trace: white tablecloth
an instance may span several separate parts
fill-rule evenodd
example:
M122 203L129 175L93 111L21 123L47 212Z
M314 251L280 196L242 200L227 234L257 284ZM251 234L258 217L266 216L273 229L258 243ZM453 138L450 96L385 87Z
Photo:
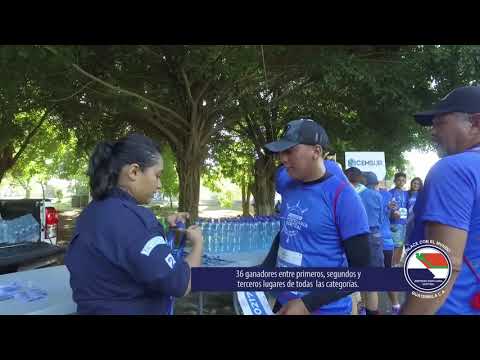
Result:
M0 285L8 285L15 281L45 290L48 294L46 298L29 302L18 299L12 299L0 301L0 315L61 315L72 314L76 312L76 305L73 301L72 297L72 293L69 282L70 276L66 267L64 265L46 268L0 275Z

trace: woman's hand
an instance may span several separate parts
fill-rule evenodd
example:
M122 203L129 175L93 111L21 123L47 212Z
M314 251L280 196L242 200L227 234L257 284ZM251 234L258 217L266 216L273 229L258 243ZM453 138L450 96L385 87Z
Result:
M197 225L191 225L186 231L186 239L192 243L192 245L201 245L203 242L203 236L201 230L201 228Z

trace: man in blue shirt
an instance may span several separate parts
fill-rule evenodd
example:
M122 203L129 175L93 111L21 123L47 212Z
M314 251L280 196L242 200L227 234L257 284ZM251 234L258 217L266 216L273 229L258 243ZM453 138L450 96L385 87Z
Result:
M394 245L390 228L390 213L391 211L389 205L393 196L387 190L383 189L379 190L379 183L376 174L372 172L365 172L364 175L366 182L366 186L373 191L378 191L382 198L382 206L380 231L383 239L383 248L384 264L385 268L392 268L392 261ZM392 314L397 315L400 311L400 304L396 292L388 292L388 295L392 304Z
M368 228L367 216L359 198L351 186L326 171L322 154L324 149L328 144L328 138L324 129L314 121L309 119L299 119L289 123L281 139L265 146L271 152L278 153L283 166L278 170L276 180L276 191L282 195L280 214L282 225L281 230L262 265L266 267L363 267L369 265ZM355 291L333 290L328 292L283 292L278 296L274 311L278 314L351 314L351 299L348 295Z
M415 119L419 124L432 127L431 131L434 142L438 145L440 152L447 155L436 163L427 174L423 190L418 196L414 209L413 229L408 241L411 245L425 239L434 240L443 244L448 248L452 269L452 275L441 296L430 298L422 298L409 295L402 309L402 314L472 314L480 315L478 300L480 296L480 134L480 86L468 86L455 89L436 104L432 110L415 114Z
M392 263L393 266L397 266L401 261L405 242L406 232L406 228L408 213L408 193L402 189L406 183L406 174L401 172L394 175L395 188L390 191L392 198L391 228L394 245L394 251Z
M350 167L345 172L345 174L359 196L366 211L369 225L369 242L371 258L371 265L377 267L384 267L383 245L383 241L380 230L382 217L382 199L380 194L374 190L366 187L363 183L365 179L360 169L354 167ZM362 292L362 298L365 305L365 310L367 315L378 315L378 293L370 291L368 292Z

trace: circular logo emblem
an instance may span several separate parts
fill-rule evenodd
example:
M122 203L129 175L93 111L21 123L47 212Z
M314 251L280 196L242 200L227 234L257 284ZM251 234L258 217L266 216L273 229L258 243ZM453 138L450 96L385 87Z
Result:
M432 245L421 245L411 250L407 256L405 261L404 270L405 277L410 286L419 292L430 294L435 293L443 289L446 285L451 275L451 262L446 252L438 246Z

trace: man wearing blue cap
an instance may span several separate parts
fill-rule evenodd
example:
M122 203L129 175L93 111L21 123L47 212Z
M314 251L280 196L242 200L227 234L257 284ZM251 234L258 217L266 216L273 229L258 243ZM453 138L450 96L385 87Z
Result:
M381 236L382 208L382 198L380 194L374 190L363 185L366 179L368 185L368 174L360 172L362 171L355 167L346 168L345 174L359 196L367 214L369 229L369 242L371 262L371 266L378 267L384 267L383 240ZM378 315L378 293L370 291L368 292L362 292L361 296L364 303L366 315Z
M364 172L363 174L366 181L366 187L374 191L379 193L382 198L382 206L380 227L381 237L383 240L383 248L384 268L391 268L393 255L394 243L390 227L390 206L389 206L392 196L389 191L380 191L378 186L379 184L376 174L372 172ZM391 313L397 316L400 311L400 304L396 292L388 292L388 295L392 304L392 308Z
M326 170L323 158L324 149L328 144L328 137L324 129L315 121L308 119L299 119L289 123L280 140L264 145L270 152L278 153L283 166L278 170L276 178L276 191L282 195L280 214L282 224L280 232L262 266L295 267L364 267L370 264L368 237L369 230L367 216L359 197L351 186ZM278 314L352 314L352 301L349 295L356 290L332 290L328 292L281 292L273 309Z
M402 314L471 314L480 315L480 102L480 86L466 86L454 90L436 104L432 110L415 114L415 121L424 126L430 126L433 139L438 146L439 153L446 155L431 168L425 180L424 189L419 195L413 210L414 215L412 231L409 235L408 244L414 244L425 239L437 241L448 247L452 270L451 277L441 296L430 298L421 298L410 294L402 308Z

